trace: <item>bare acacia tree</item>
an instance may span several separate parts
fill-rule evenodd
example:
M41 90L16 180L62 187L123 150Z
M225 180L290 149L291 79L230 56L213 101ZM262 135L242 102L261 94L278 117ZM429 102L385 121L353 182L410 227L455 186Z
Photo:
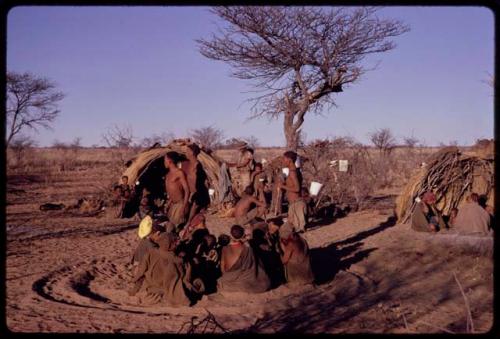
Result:
M38 127L50 128L50 123L53 122L60 112L57 107L57 103L64 98L64 94L56 90L55 84L46 78L38 77L30 73L25 73L7 72L6 80L7 90L6 116L7 120L7 138L6 145L8 148L14 137L26 128L37 130Z
M148 148L153 146L156 144L165 145L169 143L173 140L175 139L175 137L174 133L170 132L162 132L160 135L156 134L151 135L153 136L143 138L140 142L140 146L143 147Z
M204 127L197 129L195 129L190 132L190 135L196 142L200 143L204 147L212 150L217 148L221 146L224 135L223 131L217 128L212 126Z
M413 136L409 136L411 137L404 137L404 142L405 146L411 149L415 148L417 145L419 141L419 139Z
M119 148L130 148L134 139L132 127L129 125L123 126L113 125L107 129L107 130L102 136L103 141L107 144L108 147Z
M410 30L399 21L377 18L375 8L334 8L327 10L314 7L238 6L212 8L212 12L222 19L226 25L208 39L198 39L200 53L208 58L229 63L233 68L233 77L252 81L258 95L249 100L253 101L252 117L267 116L274 118L284 116L284 131L288 148L296 150L298 146L298 134L308 111L320 113L325 105L335 105L332 93L342 92L344 85L355 82L368 70L361 63L366 56L391 50L396 46L390 39Z
M374 146L378 149L380 153L386 155L390 153L394 148L396 144L394 136L389 128L385 128L374 131L370 135L370 139Z

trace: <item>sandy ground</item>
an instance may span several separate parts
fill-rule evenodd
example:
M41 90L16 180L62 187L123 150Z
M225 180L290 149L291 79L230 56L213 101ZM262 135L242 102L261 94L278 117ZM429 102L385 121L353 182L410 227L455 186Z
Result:
M267 333L284 332L309 333L397 333L468 332L465 301L455 280L454 273L461 284L470 307L474 330L479 333L489 331L493 323L493 260L452 248L444 248L416 239L409 226L395 223L391 209L380 207L350 214L331 223L310 227L305 236L311 247L312 263L318 284L292 288L285 285L262 294L248 295L241 293L207 296L192 307L171 308L141 306L138 301L141 296L129 297L126 290L131 268L127 263L138 241L136 233L137 219L119 220L110 217L111 211L100 217L79 217L59 211L43 212L38 210L39 204L46 202L68 202L92 192L92 188L74 176L62 174L50 185L59 187L56 193L35 178L9 178L7 201L6 320L8 328L15 332L70 332L185 333L194 324L201 323L194 332L212 332L235 331ZM228 231L233 219L208 218L209 229L216 234ZM216 327L214 322L200 322L210 313L221 327ZM391 204L395 196L388 195L385 199Z

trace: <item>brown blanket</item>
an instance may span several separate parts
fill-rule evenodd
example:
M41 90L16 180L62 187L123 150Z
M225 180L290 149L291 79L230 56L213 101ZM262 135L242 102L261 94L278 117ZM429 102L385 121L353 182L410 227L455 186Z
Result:
M228 271L223 272L222 276L218 281L218 291L225 292L240 292L259 293L264 292L270 288L270 281L263 268L261 261L256 259L252 249L248 246L245 245L240 256L233 266Z
M303 247L303 253L294 252L285 266L285 275L286 279L289 284L305 284L312 283L314 279L310 261L309 248L307 242L301 238L301 240Z
M489 227L491 218L489 213L477 203L469 202L471 203L465 203L459 210L456 218L454 223L454 227L457 233L463 234L478 235L489 235L490 233Z
M172 251L166 251L156 248L149 250L142 259L139 265L135 276L132 282L135 283L144 277L143 287L147 293L146 299L150 302L162 302L168 305L177 306L189 305L190 301L184 291L182 280L184 273L182 267L181 259L176 257Z

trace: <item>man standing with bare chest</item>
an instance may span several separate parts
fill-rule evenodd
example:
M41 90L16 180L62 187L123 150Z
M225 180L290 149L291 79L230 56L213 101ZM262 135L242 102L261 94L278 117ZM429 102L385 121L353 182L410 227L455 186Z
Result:
M189 202L190 206L189 216L187 221L190 222L195 215L207 208L210 203L210 199L208 191L207 176L205 172L197 158L197 157L200 152L200 148L195 144L188 145L186 154L187 160L182 163L182 170L186 176L190 192Z
M173 151L167 153L164 159L164 164L168 171L165 180L165 186L168 197L168 202L166 206L167 216L170 222L174 224L176 228L180 225L186 222L186 217L189 212L189 198L190 192L186 177L183 171L176 166L180 162L180 157L178 153Z
M301 178L295 164L298 155L292 151L288 151L283 154L283 166L289 169L289 173L285 180L285 184L281 183L278 184L280 188L285 190L286 197L288 201L288 222L294 227L295 231L300 232L305 231L307 207L301 196Z

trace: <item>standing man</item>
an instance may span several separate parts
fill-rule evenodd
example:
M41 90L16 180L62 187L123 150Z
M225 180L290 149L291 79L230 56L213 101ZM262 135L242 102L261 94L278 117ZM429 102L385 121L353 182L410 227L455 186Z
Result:
M186 176L190 192L189 200L190 208L189 214L187 222L189 223L195 215L207 208L210 202L207 184L207 176L205 172L197 158L197 157L200 152L199 146L195 144L191 144L187 146L188 148L186 154L187 161L182 163L182 170Z
M168 197L168 202L166 206L167 216L170 222L174 224L177 229L180 225L186 222L186 218L189 211L189 200L190 190L184 173L177 165L181 159L177 152L171 151L166 154L164 160L165 167L167 168L168 172L165 178L165 186Z
M295 163L297 159L297 154L292 151L288 151L283 154L283 166L289 169L289 173L286 178L284 183L278 183L278 187L285 190L285 194L288 201L288 221L293 227L296 232L305 232L307 207L301 196L301 175L296 167Z
M242 143L239 148L240 154L237 163L229 163L227 167L236 167L239 173L240 178L237 193L241 196L246 187L252 184L251 181L251 175L254 168L254 150L249 147L247 143Z

